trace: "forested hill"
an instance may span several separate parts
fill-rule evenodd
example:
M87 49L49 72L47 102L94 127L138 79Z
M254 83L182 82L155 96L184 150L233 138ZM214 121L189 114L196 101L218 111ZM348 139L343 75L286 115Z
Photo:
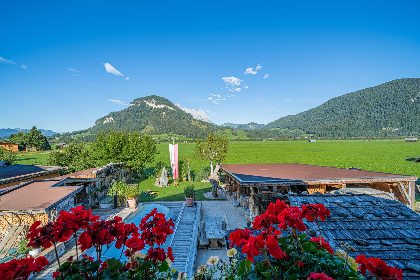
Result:
M332 99L319 106L296 115L286 116L268 124L265 129L289 129L287 130L299 129L309 134L321 137L376 137L399 136L419 135L420 129L420 78L408 78L395 80L373 87L346 94Z
M221 129L210 123L194 119L191 114L186 113L167 99L154 95L135 99L131 102L129 107L123 110L111 113L97 120L92 128L88 129L94 134L103 129L131 130L136 130L146 134L174 134L183 135L192 138L200 137L203 138L209 133L214 132Z

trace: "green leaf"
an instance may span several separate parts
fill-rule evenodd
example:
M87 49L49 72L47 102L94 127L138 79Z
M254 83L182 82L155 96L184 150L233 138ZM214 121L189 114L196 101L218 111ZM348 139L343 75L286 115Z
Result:
M302 245L302 247L306 252L315 253L318 251L318 246L315 242L309 241L308 242L304 242Z
M271 279L271 274L268 272L263 273L261 274L268 279Z
M247 273L251 270L252 265L251 261L250 261L246 259L242 261L238 264L238 275L243 275Z
M306 234L302 234L299 236L299 240L302 241L308 237Z
M159 272L163 272L168 270L169 268L169 266L167 262L165 261L164 260L158 268Z

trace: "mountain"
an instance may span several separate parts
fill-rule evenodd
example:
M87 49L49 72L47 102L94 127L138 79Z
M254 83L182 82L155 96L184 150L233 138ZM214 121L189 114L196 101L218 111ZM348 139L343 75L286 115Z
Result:
M175 106L187 113L191 114L194 119L210 123L212 123L211 118L206 114L204 110L200 109L197 111L193 109L184 108L179 105L180 104L175 104Z
M143 133L154 134L173 134L184 135L191 138L204 137L209 133L216 132L219 128L213 124L199 120L194 119L192 115L184 111L167 99L154 95L135 99L131 102L129 107L120 111L113 112L97 120L92 128L88 129L91 133L96 133L103 129L107 129L111 128L121 130L137 130Z
M236 130L250 130L261 129L265 127L265 125L263 124L258 124L254 122L251 122L247 124L239 124L229 123L225 123L221 126L228 126L233 128Z
M4 129L0 129L0 137L5 138L3 137L8 137L12 134L16 134L21 131L23 132L27 132L31 130L30 129L12 128L2 128ZM40 129L39 129L42 133L42 135L47 136L51 136L55 134L57 134L58 133L50 130Z
M298 129L303 131L308 134L313 134L319 137L335 137L339 138L356 137L384 137L418 135L420 131L420 78L408 78L395 80L373 87L368 88L333 98L321 105L312 109L294 115L283 117L266 125L267 129L293 130Z

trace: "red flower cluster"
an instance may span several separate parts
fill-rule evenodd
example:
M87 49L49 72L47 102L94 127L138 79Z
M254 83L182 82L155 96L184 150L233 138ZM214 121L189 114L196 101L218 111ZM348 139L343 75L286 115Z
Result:
M356 263L360 264L359 269L362 274L366 274L367 269L371 275L380 279L393 280L399 280L403 279L403 271L395 267L388 266L384 261L378 258L371 257L367 259L365 255L360 255L356 257Z
M152 212L148 214L143 218L139 227L142 232L141 237L147 245L154 246L154 244L161 245L166 241L167 236L173 233L174 224L172 219L166 220L165 215L161 213L158 213L156 207Z
M126 250L125 255L128 257L132 256L135 252L139 251L145 248L145 244L143 240L140 239L136 236L135 236L131 238L127 240L128 241L124 244L126 245L128 249Z
M336 280L323 273L319 273L311 272L310 276L306 279L309 280Z
M61 211L57 220L53 223L51 222L39 228L41 224L40 220L36 222L30 227L29 233L27 237L30 241L28 247L38 248L42 247L46 249L52 246L53 243L66 241L70 239L72 234L81 228L86 229L90 223L96 221L100 216L93 216L90 210L83 210L83 206L79 206L69 210L74 213L70 213L66 211Z
M283 210L288 208L288 207L284 202L284 201L277 200L276 203L270 203L268 207L266 212L254 218L253 227L254 229L258 229L260 230L264 228L273 231L273 229L272 225L275 224L279 224L279 220L278 217L279 215Z
M306 205L302 205L302 215L309 221L313 221L318 219L318 218L322 221L324 221L330 214L330 210L326 209L323 204L308 204Z
M319 250L320 248L321 247L328 251L330 254L334 254L334 250L331 247L328 241L325 241L325 239L320 237L316 238L317 237L314 237L309 240L315 242L320 246L318 249Z
M9 262L0 264L0 279L4 280L25 279L30 276L31 273L39 272L44 269L45 266L49 264L48 260L44 257L39 257L36 259L30 257L25 259L15 259Z
M41 227L38 227L41 225L41 221L38 221L31 225L31 226L29 230L29 233L26 238L30 240L29 244L28 242L28 247L38 248L42 247L46 249L51 247L53 243L54 242L60 238L58 238L59 232L53 222L51 222Z
M254 260L254 256L257 256L268 251L270 255L277 259L284 258L285 254L281 249L277 240L277 236L273 234L270 234L266 231L264 231L260 234L256 236L253 235L253 232L248 229L238 229L230 234L229 239L232 242L230 246L242 246L242 253L247 255L247 259L253 262Z
M282 229L287 229L287 227L295 228L300 231L305 231L306 227L303 222L303 215L301 209L298 207L289 207L285 209L279 214L278 218L280 222L279 227Z
M105 221L105 220L98 221L94 222L80 235L78 243L81 245L81 250L83 251L89 248L94 247L99 248L104 245L111 244L114 240L117 229L122 229L118 225L122 220L122 218L117 216L113 218L115 219Z
M151 260L154 262L160 261L161 262L165 261L168 257L173 263L174 259L172 252L172 248L170 247L168 247L168 251L169 252L165 253L165 250L161 248L150 248L148 251L146 258L146 260Z

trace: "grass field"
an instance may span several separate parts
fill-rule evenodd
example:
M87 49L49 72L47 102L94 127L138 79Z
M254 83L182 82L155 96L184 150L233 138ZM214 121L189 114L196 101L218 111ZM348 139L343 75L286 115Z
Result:
M208 200L202 195L206 192L211 191L211 184L202 182L180 182L178 187L174 187L172 183L170 187L163 188L154 186L155 182L155 179L147 179L142 181L139 185L140 192L149 191L155 191L159 193L153 196L149 196L144 194L139 197L141 202L158 200L163 201L181 201L185 200L183 192L185 186L190 185L194 185L195 193L195 200Z
M399 174L420 176L420 163L410 162L405 161L405 157L420 157L420 142L412 143L407 143L403 140L399 140L355 141L347 140L329 141L328 140L311 143L304 141L285 141L267 142L263 143L262 141L244 142L234 141L230 143L230 151L226 160L224 163L230 164L237 163L298 163L319 165L345 168L354 167L366 170ZM190 162L191 169L197 171L208 165L208 162L197 161L194 157L194 143L179 143L179 159L191 157ZM48 155L44 154L38 154L36 155L27 155L18 157L17 163L26 164L38 163L45 164ZM161 161L169 163L169 154L168 143L158 144L159 156L158 154L154 162ZM154 163L148 165L153 167Z

